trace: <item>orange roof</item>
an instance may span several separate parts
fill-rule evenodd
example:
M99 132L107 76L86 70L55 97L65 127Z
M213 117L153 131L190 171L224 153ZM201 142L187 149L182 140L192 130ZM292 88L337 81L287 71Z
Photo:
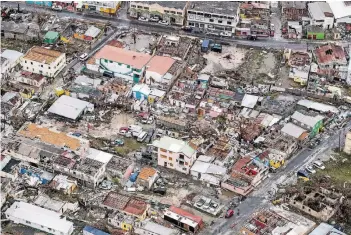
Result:
M80 146L80 141L77 139L73 137L68 136L66 133L61 132L57 132L49 130L49 128L39 126L33 123L29 123L27 126L18 132L21 135L25 137L33 139L36 138L40 139L41 141L45 143L50 144L57 146L62 147L66 146L72 150L77 150Z
M63 54L64 53L62 53L58 51L47 49L43 47L34 46L29 50L23 58L41 63L50 64Z
M156 171L154 168L144 167L140 172L138 178L145 180L148 180L148 178L154 175L155 175Z
M147 65L148 66L147 69L149 71L156 72L162 75L166 74L175 62L175 60L174 59L170 57L160 56L154 56L149 62Z
M105 45L100 51L96 53L95 58L98 59L105 59L119 63L121 63L132 66L132 67L137 69L141 69L148 63L151 58L151 56L147 54L131 51L120 48L114 47L115 46Z

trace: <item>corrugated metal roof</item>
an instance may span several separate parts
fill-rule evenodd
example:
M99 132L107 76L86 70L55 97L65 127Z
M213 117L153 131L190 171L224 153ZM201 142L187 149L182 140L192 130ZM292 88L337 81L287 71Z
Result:
M291 136L295 138L299 138L305 131L306 133L306 130L300 127L295 125L292 123L288 123L281 129L281 133L282 132Z
M86 36L95 38L96 37L100 34L101 30L98 28L94 26L90 26L87 31L86 31L84 35Z
M85 230L87 232L88 232L95 235L111 235L108 233L106 233L100 230L89 226L85 226L83 230L83 235Z
M57 100L55 102L49 109L48 112L62 116L74 120L79 117L79 116L87 107L92 106L94 105L90 103L82 100L81 100L64 95Z

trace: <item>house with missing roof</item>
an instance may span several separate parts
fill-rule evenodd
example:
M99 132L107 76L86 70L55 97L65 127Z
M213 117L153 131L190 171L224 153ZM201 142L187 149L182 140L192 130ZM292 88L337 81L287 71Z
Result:
M187 142L169 137L164 135L160 140L155 140L152 145L157 149L158 161L158 165L163 166L167 168L173 169L186 174L190 174L190 170L196 159L196 150L190 146Z
M293 115L291 116L292 122L293 123L309 131L310 132L309 136L312 137L319 133L319 132L323 126L323 121L324 117L320 115L312 116L306 114L298 111L295 111Z
M30 49L26 53L21 60L21 65L23 70L34 73L49 77L56 77L61 70L65 67L66 63L66 57L65 53L61 53L61 52L49 49L42 47L35 46Z
M137 184L148 188L149 190L155 182L158 179L159 175L155 168L149 167L145 167L143 168L142 168L139 174L136 183L137 181Z

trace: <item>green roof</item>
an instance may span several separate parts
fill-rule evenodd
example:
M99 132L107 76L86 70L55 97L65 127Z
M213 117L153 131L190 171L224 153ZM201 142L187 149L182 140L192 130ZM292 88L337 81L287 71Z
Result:
M59 37L59 33L57 32L52 31L48 31L45 35L45 39L54 40L58 38Z

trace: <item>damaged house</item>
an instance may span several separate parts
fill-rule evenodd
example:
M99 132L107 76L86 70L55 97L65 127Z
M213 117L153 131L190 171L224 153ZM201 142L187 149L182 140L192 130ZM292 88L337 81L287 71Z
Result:
M307 83L309 76L312 58L312 57L313 56L308 53L302 52L290 52L290 54L288 60L288 65L290 66L289 77L290 78L301 85L307 85Z
M168 168L176 170L185 174L189 174L191 168L195 161L196 157L196 151L186 142L166 136L164 136L159 140L155 140L152 145L157 149L158 165Z
M191 169L191 172L190 172L194 179L198 180L203 181L212 185L219 186L222 179L225 175L227 172L226 168L218 165L213 164L213 162L214 158L203 155L201 155L195 162Z

